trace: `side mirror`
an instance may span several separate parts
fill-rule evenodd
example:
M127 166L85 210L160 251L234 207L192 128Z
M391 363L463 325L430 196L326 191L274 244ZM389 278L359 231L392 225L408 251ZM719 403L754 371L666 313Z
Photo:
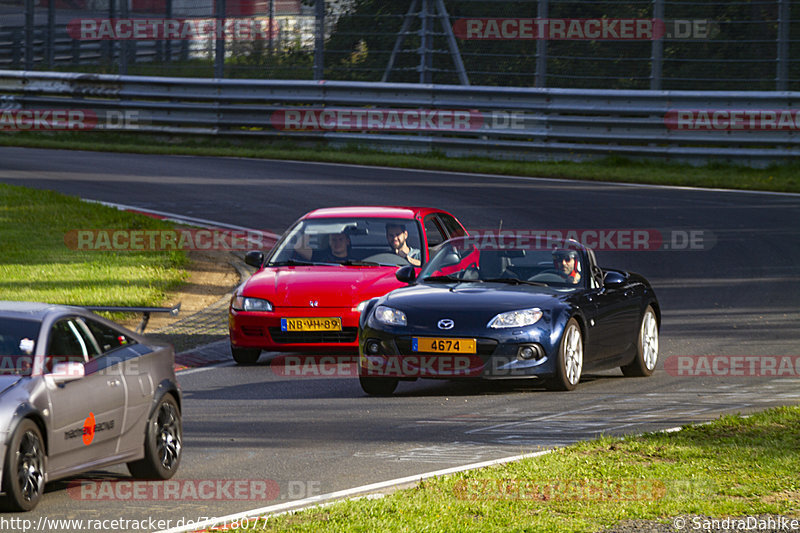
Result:
M416 273L414 265L407 265L400 268L396 271L395 276L397 280L408 284L413 283L416 279Z
M624 285L627 281L627 276L626 276L620 272L614 271L609 271L605 273L603 280L603 286L610 288L618 288Z
M49 375L57 385L83 378L85 374L85 368L83 363L72 361L64 362L56 363L52 371Z
M249 251L245 256L245 263L256 268L261 268L264 261L264 254L260 251Z

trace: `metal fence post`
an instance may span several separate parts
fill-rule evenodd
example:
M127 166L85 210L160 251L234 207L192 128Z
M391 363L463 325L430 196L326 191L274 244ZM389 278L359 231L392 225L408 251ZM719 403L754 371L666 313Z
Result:
M164 43L164 54L166 62L172 62L172 44L171 39L167 39L163 41ZM166 0L165 5L165 19L171 20L173 16L173 0Z
M547 85L547 36L538 35L538 39L536 45L536 62L535 87L546 87ZM546 19L549 15L549 0L539 0L537 7L537 17L540 19Z
M25 70L33 70L34 62L34 8L34 0L25 0L25 24L24 49L25 47L24 60Z
M314 60L313 74L314 80L320 80L324 79L324 63L325 17L325 7L324 0L316 0L315 7L315 37Z
M654 35L651 44L651 63L650 86L650 90L660 90L662 87L663 65L663 49L665 34L657 38ZM653 18L657 24L664 21L664 0L653 0Z
M420 47L419 52L420 56L419 75L419 83L432 83L432 22L430 10L429 0L422 0L422 6L420 16L422 19L420 34Z
M781 91L788 91L789 63L790 11L790 0L779 0L778 12L777 55L776 90Z
M48 0L47 22L46 53L45 55L48 68L52 67L54 63L55 51L55 0Z
M128 64L129 42L128 40L122 39L119 43L119 73L122 75L127 75L128 71ZM119 10L121 19L129 19L128 0L120 0Z
M225 45L225 30L226 0L216 0L216 14L215 35L216 41L214 65L214 77L220 79L224 77Z

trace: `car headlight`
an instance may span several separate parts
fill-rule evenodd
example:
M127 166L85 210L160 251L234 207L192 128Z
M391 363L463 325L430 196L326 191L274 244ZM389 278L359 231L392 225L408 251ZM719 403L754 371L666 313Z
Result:
M366 300L360 302L354 309L356 312L361 313L369 303L378 298L374 298Z
M379 305L374 312L374 316L377 321L384 324L398 326L407 326L407 318L404 312L387 306Z
M246 297L239 295L235 295L232 299L231 305L232 309L239 311L273 311L272 303L267 300L256 298Z
M487 327L496 329L501 328L521 327L531 325L537 322L542 316L542 311L538 308L525 309L512 311L501 313L492 318L487 325Z

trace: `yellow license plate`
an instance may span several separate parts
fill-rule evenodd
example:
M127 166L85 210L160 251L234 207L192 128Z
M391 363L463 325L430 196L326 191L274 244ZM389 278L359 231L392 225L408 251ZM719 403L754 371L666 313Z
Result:
M450 338L438 338L412 337L412 351L417 352L450 353L461 353L476 354L476 339Z
M308 317L304 318L281 318L281 331L341 331L342 327L341 318L337 317Z

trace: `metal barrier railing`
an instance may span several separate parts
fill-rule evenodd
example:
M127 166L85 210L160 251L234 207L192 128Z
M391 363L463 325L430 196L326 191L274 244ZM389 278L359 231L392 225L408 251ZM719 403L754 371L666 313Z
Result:
M415 152L438 151L449 155L525 159L580 159L612 155L699 162L722 160L758 165L800 157L800 92L723 92L522 88L355 82L334 82L146 77L0 70L0 130L109 130L175 134L256 137L322 142L332 146L359 145L392 151Z

